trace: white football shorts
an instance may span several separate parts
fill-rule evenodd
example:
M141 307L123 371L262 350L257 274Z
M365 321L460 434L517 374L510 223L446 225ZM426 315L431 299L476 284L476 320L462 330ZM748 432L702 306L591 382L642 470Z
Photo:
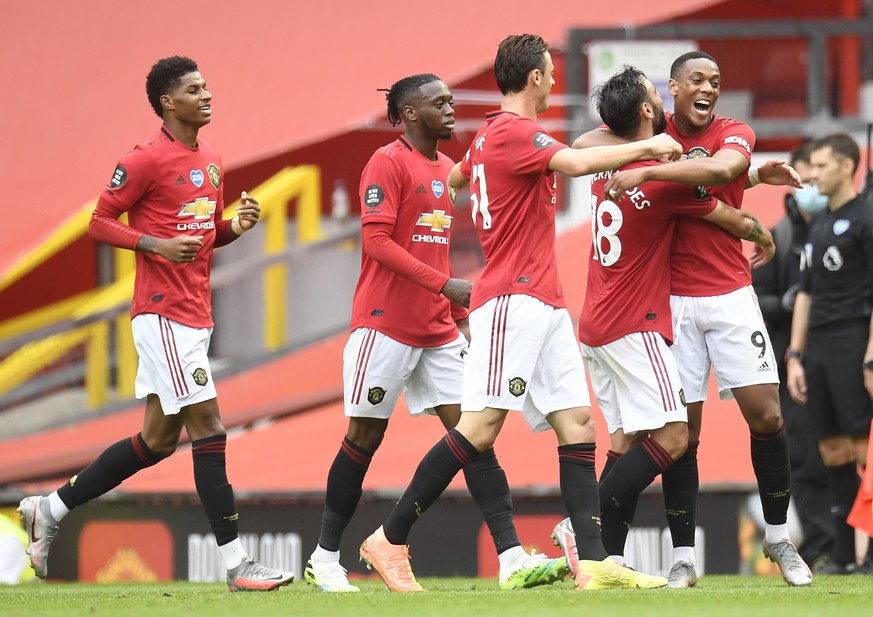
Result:
M655 332L635 332L602 346L590 347L584 344L580 345L598 404L604 416L610 435L621 428L627 434L658 429L671 422L687 422L687 411L676 362L669 348L661 335Z
M390 419L401 392L405 393L406 404L411 415L436 414L435 407L448 404L459 404L467 341L461 332L453 342L438 347L426 348L414 347L401 343L378 331L362 327L353 331L344 349L343 361L344 402L345 416Z
M533 431L550 429L546 416L551 412L578 407L590 407L590 401L581 354L569 314L565 308L555 308L531 296L516 294L494 298L469 314L471 341L464 371L462 402L462 411L480 411L489 408L521 411Z
M135 396L141 400L149 394L155 394L159 397L164 415L176 415L183 407L216 398L216 391L208 359L208 351L212 328L191 328L157 314L139 314L132 319L133 339L139 356L138 369L135 384Z
M705 401L706 397L710 367L714 368L720 398L724 400L732 398L731 389L753 385L779 383L777 364L770 339L759 306L756 294L750 285L727 294L707 297L671 296L671 308L673 319L674 342L672 351L676 359L682 385L689 403Z

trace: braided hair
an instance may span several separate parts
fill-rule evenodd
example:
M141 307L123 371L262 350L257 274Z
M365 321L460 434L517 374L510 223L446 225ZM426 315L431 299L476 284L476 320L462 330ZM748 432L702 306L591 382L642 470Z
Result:
M381 88L377 90L381 92L386 92L387 108L387 116L389 121L392 126L397 126L402 120L401 109L410 96L417 93L423 85L440 80L440 78L432 74L417 74L402 79L394 83L390 89Z

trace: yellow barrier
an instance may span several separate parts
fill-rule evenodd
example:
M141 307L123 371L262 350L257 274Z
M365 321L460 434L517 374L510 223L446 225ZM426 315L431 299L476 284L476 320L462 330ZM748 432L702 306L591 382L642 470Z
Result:
M77 346L86 344L86 390L90 408L98 407L109 401L110 348L109 323L99 321L25 345L0 361L0 397L25 382ZM297 198L298 243L318 241L324 236L321 226L321 209L320 170L317 166L304 165L284 169L248 193L259 200L265 238L264 251L268 254L282 253L287 247L287 202ZM115 282L110 285L0 323L0 338L19 335L68 319L83 319L129 302L133 291L135 255L132 251L114 250ZM271 351L280 348L286 341L285 325L287 265L278 263L264 268L264 346ZM0 282L1 290L25 275L86 233L90 216L96 201L92 201L31 254L19 261ZM116 368L116 398L121 399L132 398L137 362L128 316L124 315L114 319ZM238 200L224 211L224 219L235 217Z

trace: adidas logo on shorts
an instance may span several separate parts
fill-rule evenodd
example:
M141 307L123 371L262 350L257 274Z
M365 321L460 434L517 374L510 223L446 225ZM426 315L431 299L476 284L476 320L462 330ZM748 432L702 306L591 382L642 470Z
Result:
M768 372L773 370L772 368L767 361L764 361L759 367L756 372Z

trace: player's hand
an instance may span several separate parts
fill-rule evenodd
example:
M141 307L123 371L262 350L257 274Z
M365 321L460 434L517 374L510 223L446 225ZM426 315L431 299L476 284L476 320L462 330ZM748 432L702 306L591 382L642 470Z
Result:
M674 139L665 133L661 133L646 140L651 151L651 157L666 162L678 160L682 157L682 146Z
M869 396L873 399L873 370L862 368L863 372L864 384ZM865 357L865 363L869 360Z
M239 204L237 208L237 215L239 218L239 224L242 230L246 231L254 227L258 222L260 214L259 202L243 191L241 195Z
M188 263L194 260L199 249L203 244L203 236L192 236L184 235L168 239L158 240L156 241L153 252L173 263Z
M635 169L615 171L607 182L604 188L604 197L614 202L618 202L623 198L625 191L637 187L645 181L645 168L635 168Z
M764 246L760 244L754 244L753 252L750 258L750 264L752 268L758 268L771 261L775 253L775 245L771 243L770 245Z
M759 178L763 184L778 186L789 186L797 188L802 188L803 184L799 175L793 167L789 166L784 160L769 160L758 168Z
M787 372L786 385L789 393L794 401L800 404L805 404L807 401L807 386L804 367L799 359L795 358L788 358L786 365ZM865 386L866 384L866 374L865 376Z
M473 285L470 281L456 278L449 278L441 290L440 293L452 302L468 308L470 303L470 298Z
M464 318L456 322L456 325L461 334L463 334L469 344L471 337L468 318Z

